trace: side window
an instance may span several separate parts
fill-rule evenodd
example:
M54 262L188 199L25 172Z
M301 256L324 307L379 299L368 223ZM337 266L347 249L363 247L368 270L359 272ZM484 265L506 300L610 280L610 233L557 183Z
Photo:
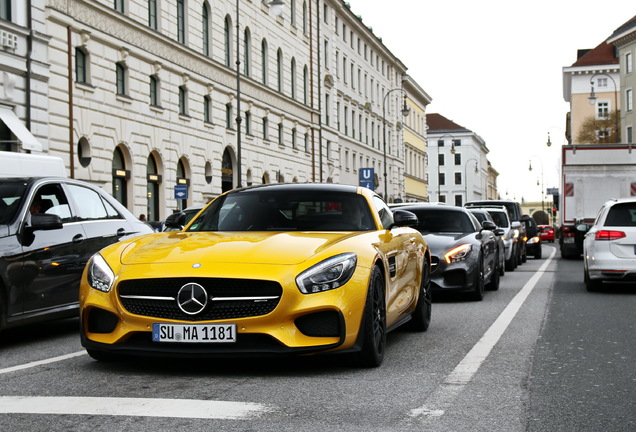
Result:
M62 222L67 222L71 220L72 216L67 198L60 184L59 183L42 185L35 193L29 207L30 214L40 213L57 215L61 218Z
M374 205L378 213L382 223L383 228L387 229L394 221L392 212L389 208L381 199L377 197L373 197Z
M68 185L69 190L78 208L78 217L82 220L109 219L118 217L118 215L114 208L104 201L98 193L86 187L75 185ZM108 204L108 209L106 204Z

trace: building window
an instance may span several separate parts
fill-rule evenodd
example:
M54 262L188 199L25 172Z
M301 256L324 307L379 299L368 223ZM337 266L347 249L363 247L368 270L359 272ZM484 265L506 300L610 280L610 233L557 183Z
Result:
M462 173L460 172L456 172L454 175L455 185L461 185L462 183Z
M262 125L263 127L262 131L264 140L269 140L268 127L269 129L268 119L267 117L263 117Z
M125 0L114 0L114 9L119 12L121 13L125 13L124 6L124 4Z
M597 119L608 119L609 117L609 102L597 102L597 111L596 113Z
M247 27L244 32L244 75L250 78L251 74L251 35L250 30Z
M283 123L282 122L278 124L278 142L279 146L284 146L284 137L283 135L284 131L283 127Z
M330 96L329 94L325 94L325 123L328 127L330 124Z
M625 56L625 73L627 74L631 73L633 69L633 65L632 54L631 52L627 52Z
M157 0L148 0L148 26L153 29L156 30L158 29L158 23L157 4Z
M261 57L262 79L262 83L267 86L267 81L268 61L268 56L267 51L268 53L267 43L266 39L263 39L261 45Z
M229 129L233 129L232 114L232 105L231 103L227 103L226 106L226 128Z
M307 3L305 0L303 3L302 18L303 34L307 34L308 30L307 10Z
M626 142L629 144L633 143L633 130L632 126L628 126L626 129Z
M632 89L627 89L625 94L626 96L626 109L629 113L630 112L633 110L633 94Z
M439 183L439 185L445 185L445 174L443 173L439 173L438 177Z
M309 138L309 133L305 133L304 136L304 140L305 152L308 153L310 152L310 148L309 143L310 145ZM329 159L329 143L327 140L327 146L326 144L327 150L327 159Z
M281 50L279 49L277 52L277 90L282 93L283 89L283 55Z
M462 195L455 195L455 206L462 207L463 205L463 199Z
M185 0L177 0L177 38L179 43L185 44L186 40L185 25Z
M296 95L296 63L295 58L292 58L291 65L291 75L290 73L291 81L291 96L294 100L295 99Z
M460 153L456 153L454 156L454 164L456 165L460 165L462 164L462 160L461 155Z
M121 62L116 62L116 90L118 95L127 95L127 70L125 65Z
M308 103L308 89L309 91L308 84L308 70L306 65L303 69L303 103L307 105Z
M210 56L210 45L211 40L210 35L211 35L210 26L210 7L207 1L203 3L202 12L202 33L203 51L203 55Z
M446 196L444 195L440 195L439 200L439 202L444 203L446 203Z
M88 56L84 48L78 47L75 51L75 60L76 82L86 84L88 83Z
M151 75L149 82L149 93L150 99L149 103L153 106L160 106L159 95L159 80L156 75Z
M440 166L444 166L445 164L445 155L443 154L438 154L438 165Z
M297 132L296 128L292 128L292 132L291 139L292 148L295 149L297 148L296 135Z
M292 26L296 26L296 0L289 0L290 8L290 22Z
M248 135L252 135L251 118L251 113L250 111L246 111L245 114L245 126L246 134Z
M206 123L211 124L213 123L212 110L212 101L211 96L207 95L205 97L204 95L203 106L204 110L203 115L205 124Z
M232 27L231 22L231 18L228 16L226 16L224 24L224 31L225 53L225 64L227 67L231 67L232 38L231 29Z
M188 115L188 92L186 87L184 86L179 86L179 113L182 115Z

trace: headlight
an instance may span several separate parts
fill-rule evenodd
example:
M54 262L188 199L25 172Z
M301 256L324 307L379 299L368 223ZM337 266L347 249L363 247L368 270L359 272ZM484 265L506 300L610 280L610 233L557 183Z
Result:
M452 249L444 254L445 261L449 264L453 263L460 262L468 258L472 249L472 245L468 244L464 244L459 246Z
M344 285L352 276L355 270L357 259L355 253L345 253L328 259L309 268L296 277L296 282L298 287L302 293L307 294L316 293L334 289Z
M538 235L527 240L527 244L535 244L539 242L540 241L540 237L539 239Z
M114 273L101 255L95 254L90 260L88 264L88 283L93 288L105 292L109 292L113 286L114 278Z

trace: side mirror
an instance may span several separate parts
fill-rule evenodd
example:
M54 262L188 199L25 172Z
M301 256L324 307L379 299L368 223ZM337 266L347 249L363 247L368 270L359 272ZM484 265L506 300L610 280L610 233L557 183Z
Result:
M519 229L523 226L522 225L520 221L515 221L511 222L511 227L514 229Z
M576 230L584 232L587 232L589 228L588 227L586 224L580 224L576 225Z
M505 233L505 231L501 228L497 228L492 232L497 236L503 236Z
M55 214L43 214L37 213L31 215L30 223L29 228L34 231L39 230L54 230L63 228L63 225L60 216Z
M183 212L176 212L166 217L164 230L180 230L184 228L185 222L186 214Z
M413 227L418 224L418 220L417 216L413 213L405 210L395 210L393 214L394 222L391 228L396 227Z
M482 222L482 227L483 229L492 231L496 229L497 228L496 224L491 221L485 220L487 221Z

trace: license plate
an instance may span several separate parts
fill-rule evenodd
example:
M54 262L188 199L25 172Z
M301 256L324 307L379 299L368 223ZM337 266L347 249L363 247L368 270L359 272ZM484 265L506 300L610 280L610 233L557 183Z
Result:
M565 242L563 243L574 243L575 241L574 237L564 237L563 241Z
M152 332L153 342L172 342L203 343L236 342L236 324L179 324L153 323L153 330Z

